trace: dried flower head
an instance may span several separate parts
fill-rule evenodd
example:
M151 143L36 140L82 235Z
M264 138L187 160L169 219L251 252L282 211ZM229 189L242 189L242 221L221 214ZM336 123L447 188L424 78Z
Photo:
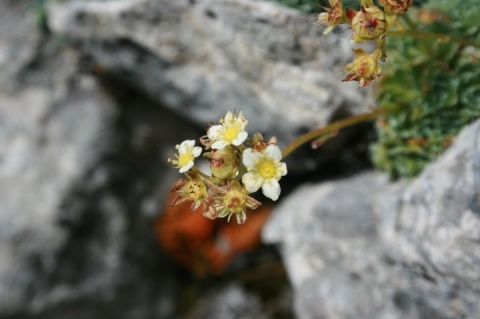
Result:
M360 48L355 48L357 49L353 49L355 56L355 60L349 64L345 65L344 69L347 73L346 77L342 81L359 81L359 87L363 87L367 85L380 76L382 73L381 69L379 65L379 59L381 58L382 54L381 50L377 49L373 53L369 54L364 50Z
M280 186L278 182L287 172L286 164L279 161L282 159L282 155L281 151L277 145L271 144L265 148L264 152L260 152L251 148L247 149L243 152L243 156L242 161L249 172L242 176L242 181L245 186L246 190L250 193L256 192L261 187L264 195L273 200L277 200L280 194L281 190Z
M220 120L220 125L215 125L210 127L207 132L207 135L212 144L210 145L214 149L222 149L228 145L232 145L239 146L247 139L248 133L244 130L248 122L242 114L242 111L237 116L233 113L229 111L224 118Z
M206 201L208 197L208 190L206 185L202 178L197 174L189 174L187 179L182 179L176 182L172 187L171 192L174 192L176 195L172 203L173 207L187 201L192 201L192 210L195 210L200 207L200 205Z
M175 147L178 151L178 155L174 156L178 159L174 160L169 158L168 161L175 165L177 169L179 169L179 173L185 173L193 167L194 163L194 159L200 155L202 151L201 147L195 147L195 140L185 140L179 145Z
M407 11L408 9L412 4L412 0L378 0L379 4L384 8L387 13L403 13Z
M230 220L231 216L235 215L237 220L237 224L244 224L247 218L246 213L246 208L253 209L258 208L261 204L260 202L249 196L247 191L238 181L234 181L229 184L227 190L220 196L215 199L214 204L218 212L218 218L228 217L228 221Z
M317 20L319 26L329 26L324 30L323 34L327 34L332 31L334 27L341 23L344 17L344 13L343 4L341 0L329 0L330 8L322 7L326 12L320 13L318 17L318 22Z
M275 136L270 138L268 141L264 140L262 134L258 133L255 133L251 143L251 148L259 152L264 152L264 151L268 145L272 144L276 145L277 143L277 139Z

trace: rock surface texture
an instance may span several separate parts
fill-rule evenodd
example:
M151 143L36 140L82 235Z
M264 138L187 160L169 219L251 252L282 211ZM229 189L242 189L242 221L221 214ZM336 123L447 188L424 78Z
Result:
M172 155L174 145L185 139L199 137L209 122L216 121L228 110L242 110L250 121L250 130L277 136L283 145L307 129L323 125L333 119L366 111L367 99L354 85L341 85L342 65L352 56L347 37L322 37L312 23L315 18L271 3L249 0L141 0L95 1L1 0L0 8L0 318L120 318L172 318L176 306L174 296L178 288L172 273L173 266L159 250L152 235L153 220L163 204L168 188L179 175L167 165L166 158ZM245 292L234 289L229 294L246 299L229 301L227 309L259 303ZM345 139L341 137L327 153L337 155ZM298 168L317 166L319 162L303 160ZM249 317L256 318L263 316L256 308Z
M480 311L480 236L480 121L466 128L446 152L413 181L389 185L385 177L377 173L364 174L339 181L301 187L280 206L263 233L264 241L272 243L281 243L283 254L295 291L295 309L299 318L353 318L357 319L410 318L463 318L476 319Z
M159 251L152 234L152 220L159 210L169 186L177 175L173 170L167 169L166 152L172 148L171 131L180 126L186 127L177 137L185 138L195 132L191 125L162 109L155 103L124 88L112 89L93 76L78 71L80 56L56 37L43 30L36 18L38 1L14 1L0 2L0 71L0 213L0 318L155 318L171 314L173 309L172 291L174 284L170 276L165 276L172 268Z
M215 121L231 110L242 111L249 121L249 131L263 133L267 139L274 134L282 147L302 133L323 126L331 120L367 111L369 101L364 92L357 90L355 83L341 84L342 66L351 59L352 53L348 37L336 36L323 37L313 24L315 18L270 2L247 0L128 0L103 3L75 3L66 5L53 2L49 7L49 26L54 32L74 41L84 57L85 67L116 82L124 83L164 106L202 126ZM316 158L327 159L338 153L345 136L341 136L333 146ZM315 161L308 157L302 160L302 167L315 167ZM292 171L298 167L296 160L292 160L289 167Z
M313 24L315 18L269 2L250 0L137 0L95 1L1 0L0 13L0 319L98 319L109 318L128 319L175 318L180 279L174 267L156 244L152 229L170 186L179 176L166 161L179 141L200 137L209 122L215 122L229 110L243 111L249 122L249 132L261 131L267 138L276 134L282 147L303 132L345 116L366 112L370 99L352 83L341 83L342 67L352 56L349 40L338 30L324 38ZM295 311L299 318L404 319L479 319L480 302L480 122L465 129L448 151L413 181L394 184L378 173L369 172L340 180L302 186L282 202L263 234L265 242L280 244L294 289ZM195 309L201 318L270 318L261 300L236 282L206 293ZM289 158L289 176L308 172L351 151L347 146L355 130L342 134L313 157L300 152Z

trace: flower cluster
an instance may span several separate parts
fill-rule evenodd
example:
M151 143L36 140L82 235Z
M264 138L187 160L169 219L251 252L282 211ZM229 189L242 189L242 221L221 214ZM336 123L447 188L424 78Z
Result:
M324 8L327 12L320 13L318 17L318 24L327 27L323 34L329 33L336 25L348 23L352 30L352 36L351 41L355 43L367 41L376 41L376 47L372 53L368 53L362 49L354 49L355 59L344 67L347 74L343 81L359 81L359 88L367 85L383 74L378 61L385 61L387 55L385 47L386 36L389 29L397 24L397 14L405 13L412 4L412 0L379 0L378 3L383 9L374 5L373 0L360 0L360 10L355 10L348 7L344 12L342 0L329 0L331 8Z
M172 204L177 205L187 201L191 201L193 211L203 205L203 215L211 219L227 217L229 221L234 214L239 224L246 222L246 209L256 209L262 203L248 195L257 191L261 188L264 195L274 201L278 199L281 191L279 180L288 173L286 164L282 161L282 152L276 144L276 138L265 141L259 132L249 139L245 129L248 122L241 112L238 115L229 111L224 118L220 119L219 124L211 126L207 131L206 135L199 139L204 148L203 156L209 161L211 174L206 174L200 171L194 164L195 159L201 155L203 147L195 146L195 140L187 140L176 146L178 153L175 159L168 159L180 173L184 173L185 178L176 182L171 190L176 195Z

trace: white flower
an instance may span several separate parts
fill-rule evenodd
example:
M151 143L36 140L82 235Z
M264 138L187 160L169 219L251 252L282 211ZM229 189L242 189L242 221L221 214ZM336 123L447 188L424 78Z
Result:
M282 158L282 153L278 146L271 144L266 147L263 153L250 148L245 150L243 153L242 161L249 172L242 176L242 181L247 191L250 193L256 192L261 187L264 195L274 201L278 199L281 191L280 186L278 182L282 176L287 175L287 169L286 164L280 161Z
M220 150L231 144L238 146L242 144L246 140L248 133L244 129L248 122L243 116L241 111L238 115L238 117L233 113L229 111L224 118L220 120L221 125L216 125L212 126L208 129L207 134L208 138L213 142L211 146L214 149L218 149Z
M197 146L195 148L195 140L185 140L179 145L174 146L178 151L178 155L174 156L178 159L174 160L168 159L168 161L173 163L179 171L180 173L184 173L194 166L194 159L200 155L202 151L202 148Z

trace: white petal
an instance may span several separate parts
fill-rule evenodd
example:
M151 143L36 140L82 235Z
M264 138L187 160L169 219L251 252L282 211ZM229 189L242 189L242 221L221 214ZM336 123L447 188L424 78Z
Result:
M195 140L186 140L182 142L179 147L179 154L184 154L188 152L193 148L195 144Z
M285 163L283 162L279 162L281 163L277 163L276 168L276 177L285 176L287 173L287 167Z
M235 124L239 126L242 130L245 129L245 128L248 123L248 122L245 117L244 118L241 112L240 113L237 119Z
M193 156L196 157L200 156L201 152L202 152L202 148L197 146L198 147L194 147L192 151Z
M228 111L224 118L224 124L225 122L227 123L232 122L234 117L234 116L232 112Z
M280 149L277 145L271 144L267 146L265 150L265 156L266 156L275 160L280 161L282 158L282 153Z
M233 145L238 146L242 144L246 139L248 137L248 133L245 131L241 131L237 136L232 142Z
M223 125L214 125L216 126L212 126L208 129L207 134L208 138L211 139L215 140L221 137L221 132L223 129Z
M249 169L255 166L257 161L261 158L262 154L250 148L247 148L243 153L242 157L242 161L246 168Z
M271 178L263 183L262 190L263 194L267 197L275 201L277 200L280 194L281 190L280 186L277 180L273 178Z
M248 172L242 176L242 182L249 193L251 193L255 192L262 186L263 180L259 175L252 172Z
M179 171L180 173L184 173L188 171L189 169L193 167L194 163L194 161L189 161L191 162L188 162L185 166L181 167Z
M210 146L214 149L220 150L225 148L225 147L230 144L229 143L225 141L221 140L215 142Z

